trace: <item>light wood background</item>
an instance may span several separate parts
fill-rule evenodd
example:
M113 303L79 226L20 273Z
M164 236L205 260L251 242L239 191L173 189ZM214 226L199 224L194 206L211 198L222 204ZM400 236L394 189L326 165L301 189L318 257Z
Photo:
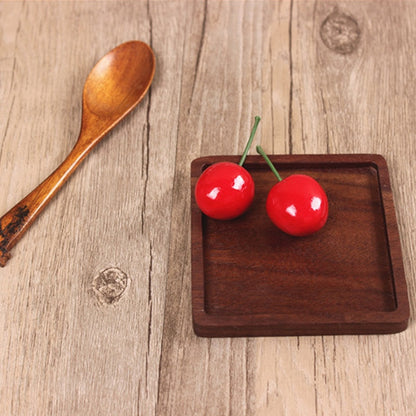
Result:
M139 107L94 150L12 252L12 258L0 274L0 411L2 415L291 415L416 415L416 329L412 318L406 331L395 335L212 339L197 338L192 331L190 295L190 161L202 155L241 153L256 114L262 117L256 140L270 153L381 153L388 161L396 206L412 315L415 311L416 271L415 136L416 128L416 1L383 1L130 1L50 2L1 2L0 12L0 212L6 212L44 178L62 161L76 141L79 129L83 83L90 69L103 54L125 40L138 39L150 43L157 57L157 70L151 91Z

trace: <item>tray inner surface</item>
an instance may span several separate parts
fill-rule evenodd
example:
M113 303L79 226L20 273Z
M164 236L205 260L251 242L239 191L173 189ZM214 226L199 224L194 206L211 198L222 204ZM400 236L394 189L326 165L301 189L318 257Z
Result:
M316 179L326 191L329 201L329 217L326 226L316 234L305 238L291 237L278 230L270 221L266 214L265 205L268 192L277 181L266 164L256 163L245 166L251 173L256 185L255 201L246 214L233 221L216 221L202 215L203 244L204 302L205 313L210 315L269 314L305 314L330 315L340 313L378 311L393 311L396 307L396 301L377 168L373 165L362 166L336 165L328 167L322 166L280 166L279 172L283 178L294 173L308 174Z

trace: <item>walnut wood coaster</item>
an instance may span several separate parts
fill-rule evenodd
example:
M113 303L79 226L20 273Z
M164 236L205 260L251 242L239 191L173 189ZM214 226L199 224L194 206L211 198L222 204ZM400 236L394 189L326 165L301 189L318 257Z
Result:
M368 154L352 155L310 155L270 156L283 178L296 172L311 175L321 184L327 193L330 206L328 222L324 228L312 236L301 238L288 236L276 228L267 217L265 203L268 192L277 181L261 156L249 156L244 166L252 175L256 185L256 196L253 204L245 215L233 221L215 221L202 214L195 203L194 188L197 180L204 168L213 163L226 160L237 162L239 158L234 156L217 156L198 158L191 165L192 217L192 306L194 331L197 335L209 337L315 335L322 334L375 334L400 332L408 326L409 305L398 230L386 161L382 156Z

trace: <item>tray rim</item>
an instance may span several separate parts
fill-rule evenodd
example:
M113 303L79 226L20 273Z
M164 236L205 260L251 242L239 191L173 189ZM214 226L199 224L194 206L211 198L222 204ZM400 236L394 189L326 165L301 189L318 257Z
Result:
M191 163L191 248L192 320L195 335L207 337L262 336L367 334L381 334L401 332L407 328L410 312L400 239L386 158L379 154L351 154L275 155L269 156L273 163L279 163L282 167L300 165L310 168L319 167L331 168L342 167L373 167L377 172L378 182L382 205L396 306L393 311L367 311L363 319L363 312L353 312L334 314L318 317L300 313L286 314L209 314L204 308L204 284L202 214L196 204L194 196L194 186L204 166L221 161L239 162L239 156L230 155L205 156L194 159ZM265 163L262 157L257 155L248 155L245 165Z

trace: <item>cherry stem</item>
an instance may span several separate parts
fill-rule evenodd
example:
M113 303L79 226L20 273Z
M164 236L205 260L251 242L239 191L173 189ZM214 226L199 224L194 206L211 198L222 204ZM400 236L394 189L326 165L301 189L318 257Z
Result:
M272 163L269 158L264 151L260 145L257 145L256 148L257 153L258 153L263 157L270 168L279 181L282 181L282 179L280 175Z
M244 163L250 148L256 132L258 124L259 124L260 118L261 117L257 116L255 118L255 122L252 129L249 140L248 141L245 148L241 158L238 164L242 167Z

